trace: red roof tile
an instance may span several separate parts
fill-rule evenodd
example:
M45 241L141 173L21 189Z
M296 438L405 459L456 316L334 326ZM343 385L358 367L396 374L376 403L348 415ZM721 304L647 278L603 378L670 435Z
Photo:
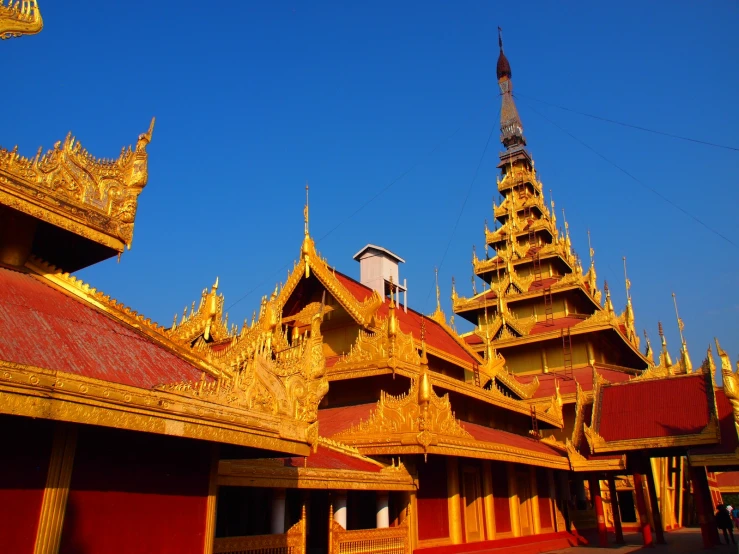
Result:
M401 307L395 311L401 330L405 333L412 333L416 340L420 339L421 329L421 321L425 319L426 337L426 342L429 347L442 351L472 365L476 361L443 327L433 320L409 308L407 312ZM336 271L336 277L354 296L357 300L362 301L372 294L372 290L351 278ZM379 317L387 317L389 303L385 301L376 312Z
M576 393L576 384L579 383L582 389L587 392L593 389L593 370L591 366L585 366L572 369L572 373L573 379L566 378L563 372L558 372L542 374L516 376L518 380L524 383L529 383L537 376L541 384L534 394L532 398L550 397L555 394L555 379L559 382L560 394ZM610 383L614 383L628 381L633 375L620 371L601 367L596 364L597 371L602 376Z
M320 445L315 453L311 452L307 459L303 457L290 457L282 459L285 467L305 467L312 468L363 471L378 473L382 468L380 465L364 459L321 446Z
M508 446L545 454L566 457L564 453L546 444L531 438L504 431L499 429L495 429L476 424L465 422L460 424L478 441L500 444Z
M368 403L359 405L322 409L318 411L319 432L322 436L330 438L334 435L350 428L352 424L355 424L362 420L366 421L369 417L372 411L377 405L376 403Z
M43 282L39 278L0 267L0 359L148 389L160 384L184 380L199 380L201 372L193 366L128 326Z
M596 422L596 431L607 441L663 437L697 434L709 423L710 417L705 375L700 374L681 377L640 381L604 386L599 401L599 416Z
M733 471L731 472L725 472L718 474L716 478L719 487L739 487L739 471Z

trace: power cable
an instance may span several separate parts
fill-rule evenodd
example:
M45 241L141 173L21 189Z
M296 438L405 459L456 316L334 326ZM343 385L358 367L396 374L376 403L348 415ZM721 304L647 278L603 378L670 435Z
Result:
M642 131L700 144L739 152L739 147L735 147L687 137L666 132L652 129L619 121L604 117L583 112L555 104L526 95L517 92L514 96L517 97L527 98L543 104L573 113L594 119Z
M417 158L413 164L366 201L362 205L315 241L316 244L325 239L347 222L351 220L365 208L389 190L397 183L418 167L424 160L432 155L450 140L474 117L480 114L487 107L486 103L482 108L471 114L450 134L446 136L440 141L429 151ZM252 294L253 292L269 283L272 278L281 272L290 267L291 263L289 262L276 270L242 296L225 308L225 312L229 310Z
M460 209L453 227L448 241L438 267L439 271L441 269L451 245L457 228L463 214L474 184L478 176L480 168L484 160L491 139L495 130L496 126L494 121L489 134L482 153L479 160L472 179L468 188L462 205ZM428 305L428 301L432 292L433 288L430 288L427 296L424 305ZM497 120L499 116L495 118Z
M648 185L636 177L631 173L611 160L577 137L556 123L534 108L529 103L524 102L532 111L566 134L574 140L623 173L631 179L654 194L665 202L689 217L712 233L721 238L739 250L739 245L738 245L726 236L671 200L656 189Z

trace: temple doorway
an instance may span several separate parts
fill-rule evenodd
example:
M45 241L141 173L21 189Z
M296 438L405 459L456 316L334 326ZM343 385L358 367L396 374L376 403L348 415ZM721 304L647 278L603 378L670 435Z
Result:
M474 542L484 540L484 526L480 470L476 467L465 467L463 470L463 490L465 511L464 516L465 532L466 542Z
M637 522L637 518L634 501L633 492L632 490L625 490L621 491L618 491L617 494L619 505L621 520L624 523L633 523Z

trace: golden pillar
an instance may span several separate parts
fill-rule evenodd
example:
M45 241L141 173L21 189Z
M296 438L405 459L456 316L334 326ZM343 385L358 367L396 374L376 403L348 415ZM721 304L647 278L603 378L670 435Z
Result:
M483 461L483 472L482 476L483 480L483 496L484 500L485 528L486 540L494 540L495 536L495 525L494 500L492 482L492 467L490 461Z
M66 508L74 461L77 439L77 427L73 424L57 422L55 426L46 484L43 496L35 545L34 554L55 554L59 551Z
M459 475L458 460L450 456L447 460L447 478L448 500L449 531L452 544L459 544L463 543L460 500Z
M510 511L511 529L515 538L521 536L520 515L520 508L516 480L516 471L514 463L507 463L507 468L509 491L509 503Z

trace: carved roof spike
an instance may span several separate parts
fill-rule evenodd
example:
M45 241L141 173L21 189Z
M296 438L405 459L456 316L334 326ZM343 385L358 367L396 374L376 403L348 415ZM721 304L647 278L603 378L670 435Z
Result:
M708 345L706 357L703 361L701 367L703 373L707 374L714 375L716 371L716 367L715 362L713 357L712 348L710 344Z
M669 353L667 347L666 337L665 337L661 320L658 324L658 327L661 344L660 362L659 366L663 368L671 368L673 364Z
M496 73L502 95L503 96L500 119L501 126L502 142L507 149L511 149L517 146L525 146L526 142L523 133L523 127L516 107L512 95L512 85L511 78L512 74L508 60L503 52L502 41L502 31L498 27L499 35L499 43L500 51L496 69Z
M428 374L428 360L426 351L425 334L425 319L422 319L421 326L421 340L422 350L420 362L420 366L421 372L419 382L418 400L419 404L423 409L428 407L431 397L431 386Z
M607 281L604 281L604 290L606 294L605 302L604 306L608 313L613 314L615 313L610 294L610 292Z
M457 298L458 297L455 286L455 279L452 275L452 286L451 299L453 303Z
M437 304L436 309L437 311L441 311L440 300L440 291L438 281L438 267L435 267L435 278L436 298L436 302Z
M650 341L647 332L644 328L643 332L646 344L645 358L646 356L653 366L654 363L654 356Z

